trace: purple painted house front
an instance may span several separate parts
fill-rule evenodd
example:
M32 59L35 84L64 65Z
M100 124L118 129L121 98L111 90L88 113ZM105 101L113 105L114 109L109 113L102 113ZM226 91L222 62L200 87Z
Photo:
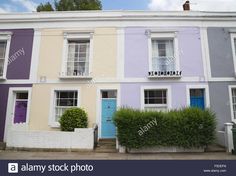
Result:
M0 125L0 143L4 138L4 133L6 121L8 117L9 123L26 123L26 114L28 103L27 105L28 97L27 93L23 88L33 87L30 83L30 73L32 53L34 33L34 29L10 29L12 30L4 29L0 29L0 53L1 57L0 68ZM11 111L13 112L12 117L7 116L7 108L8 100L10 93L10 89L14 90L14 96L12 108L15 108ZM26 99L21 99L24 94Z
M125 47L124 76L128 81L121 84L121 105L140 109L155 110L162 110L175 109L188 106L194 106L194 100L192 99L195 95L203 97L204 101L200 106L209 107L208 96L208 87L204 80L205 80L201 45L200 30L196 27L187 27L175 28L171 27L152 29L153 28L131 27L125 29ZM149 76L150 71L157 74Z

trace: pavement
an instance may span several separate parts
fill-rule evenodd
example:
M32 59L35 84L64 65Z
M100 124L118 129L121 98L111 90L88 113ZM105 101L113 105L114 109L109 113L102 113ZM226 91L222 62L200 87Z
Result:
M0 150L0 160L236 160L236 155L233 155L229 153L223 152L216 152L194 153L168 153L148 154L127 154L115 153L97 153L93 151L89 152L46 152L28 151L24 151L4 150Z

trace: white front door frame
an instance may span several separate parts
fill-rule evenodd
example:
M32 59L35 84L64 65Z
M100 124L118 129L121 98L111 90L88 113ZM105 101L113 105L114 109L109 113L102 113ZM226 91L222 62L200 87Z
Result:
M101 112L102 114L101 108L101 104L102 100L101 93L103 91L107 91L111 90L113 91L117 91L117 99L116 97L117 105L117 109L119 108L121 104L120 97L120 90L118 86L102 86L97 88L97 106L96 115L97 113L96 118L96 122L98 126L98 139L102 138L101 137L101 131L102 123Z
M209 89L208 85L187 85L186 88L186 98L187 106L190 107L190 90L193 89L204 89L204 94L205 108L210 108L210 100Z
M14 124L14 113L15 107L16 93L25 92L29 93L28 94L27 112L26 117L26 122L24 124L26 130L28 127L29 121L29 117L31 102L31 96L32 88L30 87L12 87L10 88L9 89L8 96L7 107L5 123L4 138L4 142L6 142L7 138L7 134L8 132Z

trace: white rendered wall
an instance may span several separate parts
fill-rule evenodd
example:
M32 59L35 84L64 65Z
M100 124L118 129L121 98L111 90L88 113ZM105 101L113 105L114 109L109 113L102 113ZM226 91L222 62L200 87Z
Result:
M75 129L75 132L50 131L28 131L14 130L10 130L7 137L7 147L26 148L32 148L53 149L80 149L93 150L94 146L94 129L92 128L87 128L85 129Z

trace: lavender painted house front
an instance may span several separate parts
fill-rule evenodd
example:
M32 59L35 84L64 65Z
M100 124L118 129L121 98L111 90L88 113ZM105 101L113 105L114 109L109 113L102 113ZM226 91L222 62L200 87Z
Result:
M32 87L32 84L29 84L30 80L30 74L32 53L34 33L34 29L10 29L12 30L5 29L1 29L0 32L0 142L4 140L4 136L5 126L9 126L9 124L26 123L26 115L27 115L29 92L25 88ZM8 117L7 111L7 107L11 109L12 114ZM9 102L13 102L10 106ZM25 95L24 99L21 98ZM7 119L8 125L6 122Z
M208 88L205 82L201 45L200 29L196 27L166 28L158 28L154 29L150 28L134 27L136 28L125 28L125 62L124 75L128 82L129 83L122 83L121 88L121 102L122 106L127 106L140 109L148 109L163 110L181 108L191 105L191 94L197 94L199 90L203 89L204 103L206 108L209 104L208 99ZM163 72L163 75L150 77L148 71ZM177 72L177 71L181 72L181 75L165 75L166 72Z

